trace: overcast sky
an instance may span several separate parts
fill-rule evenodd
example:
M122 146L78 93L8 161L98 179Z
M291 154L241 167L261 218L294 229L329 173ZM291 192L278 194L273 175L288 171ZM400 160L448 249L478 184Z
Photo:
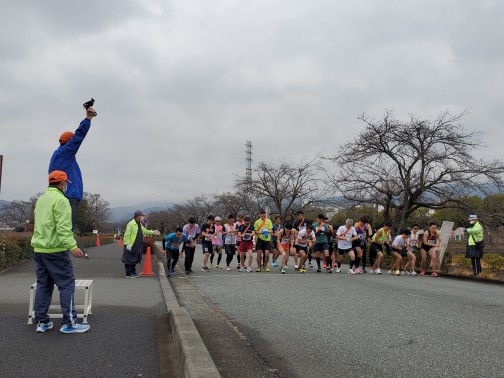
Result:
M61 132L75 129L86 114L81 104L93 96L98 114L77 156L84 178L84 191L101 194L114 207L150 201L181 201L198 194L232 190L234 175L245 173L245 141L252 140L254 164L261 161L299 160L335 150L339 144L357 135L364 126L355 118L363 112L379 117L390 107L404 120L410 112L432 120L447 107L456 113L469 108L470 114L462 121L470 131L482 130L487 147L479 155L494 159L502 157L503 129L504 35L502 27L504 1L478 0L341 1L327 0L188 0L3 1L0 16L0 154L5 155L0 200L26 199L46 188L48 164Z

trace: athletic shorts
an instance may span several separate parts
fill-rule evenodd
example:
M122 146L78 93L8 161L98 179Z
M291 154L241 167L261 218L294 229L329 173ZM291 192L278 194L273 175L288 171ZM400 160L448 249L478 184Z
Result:
M232 244L225 244L224 248L227 255L235 255L236 250L236 246Z
M370 251L370 257L371 259L375 259L377 256L378 252L383 252L383 245L374 242L371 244Z
M361 249L365 249L366 245L366 242L367 241L358 239L352 242L352 246L353 248L360 247Z
M239 247L239 251L242 252L247 252L253 250L253 242L251 241L246 241L242 240L240 243Z
M429 246L422 243L421 248L426 251L428 252L432 249L436 247Z
M236 242L236 246L239 247L241 242L241 240L237 240Z
M258 251L267 251L265 250L271 251L271 246L272 248L271 241L265 241L259 238L258 238L256 242L256 245L255 250Z
M296 252L298 253L302 251L304 251L306 254L308 251L308 246L295 245Z
M202 240L202 249L204 254L207 253L212 253L213 251L213 246L211 241Z
M341 255L345 254L346 253L350 253L348 252L353 251L353 249L352 248L346 249L342 249L338 248L338 254Z
M322 242L324 243L315 243L314 248L314 252L323 252L327 250L329 250L329 244L326 242Z

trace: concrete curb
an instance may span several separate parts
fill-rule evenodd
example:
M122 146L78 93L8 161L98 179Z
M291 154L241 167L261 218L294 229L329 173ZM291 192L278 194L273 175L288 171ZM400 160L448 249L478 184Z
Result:
M172 288L166 275L162 261L158 261L158 271L160 284L169 317L169 323L171 331L171 335L178 355L179 369L183 377L198 378L217 378L221 376L192 319L185 308L180 307Z

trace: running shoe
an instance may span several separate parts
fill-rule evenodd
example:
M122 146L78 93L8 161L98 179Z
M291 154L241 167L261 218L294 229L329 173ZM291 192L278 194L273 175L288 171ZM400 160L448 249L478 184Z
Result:
M394 274L394 271L390 270L386 273L390 275Z
M258 267L256 270L256 272L261 272L261 267Z
M334 270L330 268L326 268L326 272L328 273L332 273L333 271Z
M132 275L126 275L125 278L138 278L138 276Z
M319 273L322 271L320 267L319 267L316 272Z
M298 271L301 273L303 273L307 272L307 269L304 267L300 267Z
M251 268L247 268L246 271L250 273L251 271L252 273L252 269Z
M336 273L341 273L341 268L337 267L336 269Z
M375 272L375 270L371 269L370 270L370 274L374 274Z
M210 265L210 269L214 269L214 266L212 262Z
M277 262L273 262L272 265L272 267L278 267L279 265Z
M295 270L299 270L299 269L298 265L295 265Z
M247 270L245 268L241 268L240 267L239 272L244 272Z
M173 270L169 272L171 273L169 274L174 275L178 275L178 272L177 272Z
M396 270L394 273L395 276L400 276L401 274L400 270Z
M378 268L375 270L375 274L377 274L381 275L382 273L380 268Z
M351 267L348 271L348 274L354 275L355 273L355 272Z
M439 276L436 272L432 272L431 276L434 277L438 277Z
M42 323L40 321L37 325L36 332L39 333L44 333L44 332L53 328L53 324L52 322Z
M361 274L362 272L362 270L358 267L354 269L355 274Z
M60 332L63 333L67 334L76 333L83 333L87 332L90 328L89 324L84 324L76 323L73 325L64 325L60 328Z
M410 271L410 275L415 276L418 274L413 270L414 271Z
M267 266L265 267L264 268L265 273L266 272L270 272L270 270L268 266Z
M313 264L310 262L309 261L308 267L309 269L313 269Z
M166 277L171 277L171 275L172 275L170 271L169 271L167 272L166 273Z
M423 270L422 269L419 275L420 276L425 276L425 271Z
M217 265L216 267L217 269L221 269L223 268L219 265Z
M401 274L401 275L405 276L403 275L411 275L411 272L407 271L402 271Z
M191 274L191 271L189 270L185 270L185 272L183 273L187 274Z
M283 274L284 274L288 271L284 268L283 268L279 271Z
M227 265L226 271L231 271L231 268L228 266Z
M327 267L326 263L323 263L323 268L326 269Z

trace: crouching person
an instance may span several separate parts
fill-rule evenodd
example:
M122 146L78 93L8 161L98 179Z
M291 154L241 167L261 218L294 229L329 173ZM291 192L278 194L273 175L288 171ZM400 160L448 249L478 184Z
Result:
M187 235L183 233L182 228L177 228L175 232L168 235L164 238L166 251L167 266L166 275L169 276L177 274L179 273L175 272L175 267L179 259L180 253L180 247L183 243L187 243L189 239L188 239Z

